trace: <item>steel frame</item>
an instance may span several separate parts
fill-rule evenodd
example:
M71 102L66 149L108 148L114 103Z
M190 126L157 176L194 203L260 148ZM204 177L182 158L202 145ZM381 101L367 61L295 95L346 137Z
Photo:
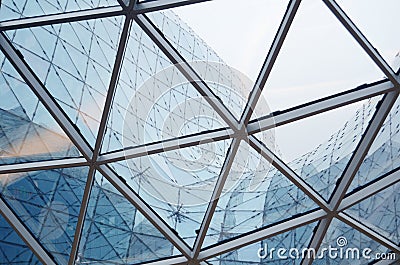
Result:
M253 120L249 120L271 71L300 4L302 0L291 0L271 47L252 90L240 120L236 119L224 104L219 99L152 22L146 17L145 13L204 2L210 0L162 0L139 2L132 0L127 7L120 1L121 6L117 6L19 19L0 22L0 48L8 59L81 153L83 157L0 166L0 174L83 166L90 167L79 216L69 263L74 264L96 170L101 173L184 255L147 263L150 264L196 264L203 263L208 259L308 224L319 221L309 246L318 249L333 219L337 218L369 237L399 254L400 250L397 244L346 214L344 210L359 202L400 181L399 168L354 192L347 195L349 186L390 110L398 97L400 86L399 78L335 1L331 0L322 0L370 57L388 78L379 82L364 85L354 89ZM228 127L206 132L148 144L106 154L100 152L129 34L131 24L136 22L173 63L178 64L178 68L181 72L205 98L226 123ZM120 39L114 67L94 149L93 150L82 135L4 34L3 31L109 17L113 16L126 16L125 23ZM168 225L107 165L113 162L177 149L214 141L229 139L233 140L196 239L193 250ZM267 130L362 100L385 94L373 118L338 183L330 200L326 201L290 168L252 134ZM319 209L279 223L253 231L245 235L202 249L202 245L215 210L220 195L239 146L242 140L248 143L318 205ZM44 264L56 264L41 244L29 231L0 196L0 212ZM305 258L301 264L311 264L313 260Z

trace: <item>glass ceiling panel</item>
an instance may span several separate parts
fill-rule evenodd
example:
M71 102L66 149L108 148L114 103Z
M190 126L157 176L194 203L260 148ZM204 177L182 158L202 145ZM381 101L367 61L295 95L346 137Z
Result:
M311 223L311 224L304 226L298 228L250 245L206 261L214 265L237 265L244 264L248 265L253 264L273 264L286 265L301 264L301 254L302 249L307 248L312 235L312 232L317 223ZM286 258L279 258L276 251L281 248L285 249L287 251L281 256L286 256ZM298 249L300 253L297 257L296 251L291 251L291 249ZM261 252L259 248L263 249Z
M113 67L123 20L122 16L102 19L32 28L6 32L8 36L17 49L19 49L27 62L72 121L80 130L89 143L94 145L95 140Z
M26 173L17 173L0 175L1 183L1 195L21 220L44 247L48 251L51 253L57 263L62 264L67 264L73 240L84 188L88 172L88 167L80 167L78 168L68 168L55 170L37 171Z
M304 0L301 4L279 54L262 94L266 99L272 111L282 110L314 100L334 94L382 79L385 76L325 5L322 1ZM253 118L259 117L256 112Z
M284 13L287 1L274 2L270 1L254 1L245 5L231 1L215 1L173 9L195 27L196 32L204 31L204 27L207 27L207 35L213 48L207 45L187 24L171 11L149 13L149 17L184 58L187 62L204 62L192 65L195 70L211 89L226 105L231 112L239 119L243 110L249 94L271 44L279 25L281 17ZM190 14L194 12L192 8L196 8L196 14L205 14L208 20L196 21ZM213 15L221 5L228 15L222 21L219 14ZM240 19L244 11L243 8L252 10L252 18ZM229 54L225 59L233 59L232 62L227 61L228 65L217 54L214 49L223 55ZM257 7L263 14L254 14L256 5L269 6L267 8ZM211 78L211 72L219 74ZM218 43L212 43L214 39L218 39ZM260 113L268 112L267 105L265 110Z
M1 0L0 17L0 21L36 16L54 14L89 9L110 6L114 6L119 5L117 0L82 0L78 1L74 0L60 0L56 1L46 0L38 0L34 1L30 0Z
M378 51L395 72L399 70L399 62L394 60L395 56L399 53L400 49L399 45L400 41L400 36L394 32L395 29L399 22L398 10L400 9L400 2L396 0L376 1L366 1L358 0L350 1L338 0L337 2L350 18L357 27L370 42Z
M344 223L334 218L321 245L319 255L321 255L322 249L325 249L325 255L321 258L316 259L313 264L323 265L328 264L334 265L369 264L374 261L375 253L388 253L388 249L385 247ZM367 248L371 249L371 252L369 253L370 259L362 257L362 251ZM333 249L336 248L336 250L332 250L333 255L329 255L329 248ZM354 257L350 250L353 249L358 249L354 251ZM357 253L359 253L359 257L357 260ZM333 258L336 253L337 257Z
M227 126L217 113L206 100L171 63L161 51L141 29L137 24L133 24L130 35L120 77L115 95L104 141L102 151L107 152L121 149L146 143L159 141Z
M226 63L242 72L248 76L254 81L257 77L263 64L288 5L288 1L258 0L246 1L246 5L239 0L221 0L205 2L195 5L190 5L172 9L181 19L172 17L172 19L163 21L156 18L156 14L150 16L159 28L164 28L163 32L167 37L188 61L195 60L205 60L209 61L222 60ZM183 24L183 29L178 33L167 29L174 24ZM199 54L198 49L208 50L208 53L199 53L209 56L190 55L185 51L194 51L195 54ZM192 14L199 14L195 16Z
M123 196L100 174L96 172L96 176L90 197L89 204L87 210L85 222L79 248L78 261L82 264L88 263L103 264L136 264L161 258L180 254L168 240Z
M20 264L33 264L37 265L42 264L36 257L30 249L3 217L4 216L0 215L0 263L3 264L15 265Z
M396 243L400 243L400 217L398 213L400 212L400 196L399 192L400 188L400 183L398 183L364 200L345 211L365 225L369 226L375 231L381 234Z
M131 187L190 245L192 245L196 236L196 232L200 227L202 221L212 194L217 179L219 175L224 162L226 153L232 140L226 140L180 149L159 154L145 156L122 162L111 164L118 175L122 176Z
M0 164L11 164L19 162L48 160L69 157L79 157L80 153L68 138L35 95L2 53L0 53L0 122Z
M397 99L378 134L361 166L354 179L350 187L350 191L371 181L379 177L400 166L400 121L399 117L400 103L400 99Z
M275 136L278 153L282 160L286 163L301 177L327 200L328 200L335 187L336 181L341 175L359 142L375 111L375 107L382 96L378 96L371 99L365 100L313 116L275 128Z
M242 142L239 148L238 154L235 158L234 163L224 187L224 191L218 202L216 210L213 217L204 242L204 246L208 246L253 230L262 227L290 218L295 215L317 208L317 206L311 199L279 172L274 168L257 152L246 143Z

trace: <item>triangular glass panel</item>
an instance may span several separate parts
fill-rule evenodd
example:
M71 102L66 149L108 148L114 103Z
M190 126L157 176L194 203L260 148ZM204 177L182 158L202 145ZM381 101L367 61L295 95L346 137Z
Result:
M123 20L121 16L112 18L98 19L93 20L17 30L6 33L16 48L20 50L26 61L69 117L73 123L77 125L83 135L90 144L94 145L111 76Z
M41 264L41 263L34 254L31 250L25 243L18 235L4 218L0 214L0 263L3 264L17 265L18 264L33 264L37 265Z
M152 208L156 209L157 213L190 245L192 245L196 236L196 231L200 226L225 159L231 140L226 140L169 151L158 154L148 155L126 161L110 164L118 174L123 177L126 181Z
M238 249L208 260L206 261L210 264L221 265L250 264L277 264L281 265L286 264L301 264L302 257L301 256L302 250L307 247L312 236L312 232L317 223L309 224L261 241ZM279 256L277 250L279 249L284 249Z
M345 211L365 225L371 225L371 229L380 233L394 242L400 242L400 217L398 213L400 212L400 202L399 204L400 196L399 192L400 190L400 182L393 185L353 206Z
M398 34L393 34L393 28L399 23L398 12L396 11L400 9L400 2L395 0L385 1L384 3L379 1L364 1L360 0L350 1L338 0L337 2L347 15L362 33L377 50L386 61L393 69L394 71L398 71L400 66L399 61L394 58L399 54L400 48L398 44L400 41Z
M352 37L325 5L322 1L304 0L301 4L279 54L262 94L272 111L280 111L324 97L339 93L369 83L383 79L384 75L361 47ZM257 113L252 118L258 118Z
M39 161L55 159L59 159L67 157L79 157L80 153L68 138L35 95L6 58L1 52L0 57L0 122L0 164L7 164L30 161Z
M102 151L107 152L148 143L206 131L227 126L219 115L199 92L187 80L143 31L137 24L133 23L119 81L112 107L103 144Z
M13 210L30 231L53 257L58 264L67 264L74 236L76 224L77 223L85 184L88 174L88 168L84 167L70 168L41 171L37 171L26 173L17 173L2 175L0 176L1 192L3 198Z
M223 192L219 200L204 241L204 247L268 225L276 223L280 221L292 218L291 217L319 207L296 186L292 183L257 152L245 142L241 142L240 146L225 184Z
M387 248L346 224L336 219L334 219L331 223L319 249L317 257L313 264L323 265L326 264L338 265L363 264L374 264L374 260L377 254L383 257L389 257L388 260L390 261L390 252Z
M400 165L400 113L399 115L400 107L400 99L397 99L378 134L369 150L367 155L360 167L350 187L350 190L355 189L366 184L367 183L399 167Z
M39 0L35 1L25 0L2 0L1 2L0 15L1 21L35 16L46 15L69 12L74 11L84 10L102 7L113 6L119 5L117 0L103 0L81 1L63 0L55 1Z
M281 1L275 2L259 0L252 1L243 5L239 0L222 0L224 1L211 2L185 6L173 9L178 15L170 11L155 12L148 15L148 16L183 57L188 62L199 62L192 67L235 116L239 119L244 108L246 101L269 50L285 11L288 1ZM221 19L220 10L224 10L224 19ZM250 13L253 15L244 17L243 13ZM203 17L207 17L206 24Z
M180 254L174 247L141 213L106 180L101 174L96 173L94 184L91 192L78 254L77 261L81 263L136 264Z
M375 107L382 96L378 96L373 98L365 100L342 107L281 126L275 127L275 136L278 156L323 197L328 200L335 187L336 181L342 174L370 121L375 111Z

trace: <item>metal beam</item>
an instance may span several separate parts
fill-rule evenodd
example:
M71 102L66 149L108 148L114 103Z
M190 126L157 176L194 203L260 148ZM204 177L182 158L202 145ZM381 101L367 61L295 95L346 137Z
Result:
M322 219L326 217L326 213L322 209L318 209L320 210L313 211L294 218L289 219L283 222L276 224L253 231L245 235L242 235L202 250L198 256L198 260L206 260L225 253L247 246L260 241L286 232L297 228L317 221Z
M122 31L116 56L113 70L105 102L96 140L95 147L93 153L92 161L96 161L100 153L104 135L106 131L106 127L110 112L115 92L126 47L132 22L132 19L126 18ZM95 167L92 165L89 172L82 200L73 242L68 265L74 265L78 251L82 231L85 220L89 200L95 176Z
M241 140L236 137L232 142L228 151L223 165L219 176L217 181L209 204L208 205L207 209L198 234L195 241L193 251L192 258L197 259L202 245L206 236L207 232L216 208L223 189L225 183L230 171L234 161L234 159L239 148Z
M0 22L0 31L13 30L17 29L34 27L41 26L52 25L56 24L73 22L85 20L96 19L113 16L124 15L125 13L120 6L115 6L111 7L103 7L94 9L69 12L57 14L45 15L25 18L21 18L7 21Z
M354 177L367 154L369 149L381 127L386 117L389 113L398 96L398 91L391 91L385 95L377 107L377 109L360 141L353 154L335 188L329 201L329 211L335 213L338 211L339 206L349 187ZM331 215L327 223L319 223L316 231L319 231L318 236L314 234L312 241L314 244L309 246L318 251L319 248L333 217ZM302 265L311 264L315 257L308 257L302 260Z
M168 58L194 87L198 91L220 116L226 123L230 127L234 130L238 130L239 124L237 120L227 107L223 103L214 93L195 71L186 61L183 57L167 39L155 25L143 14L139 14L135 19L138 24L144 31L162 51Z
M14 164L4 165L0 165L0 174L7 174L23 172L27 172L41 170L48 170L62 168L71 167L88 166L89 164L85 158L66 158L64 159L60 159L43 161L33 162L27 162Z
M182 6L194 4L209 1L211 0L157 0L155 1L150 1L140 2L136 3L135 7L134 8L134 12L138 14L150 12L158 11L166 9L174 8Z
M162 233L187 259L190 259L191 250L187 244L173 231L157 213L155 213L153 209L135 192L131 189L127 183L106 165L101 165L97 167L98 171L103 174L112 185L140 211L140 213Z
M68 264L71 265L75 264L75 262L77 255L79 247L80 240L83 229L84 224L88 205L92 188L93 183L95 178L95 169L94 167L90 167L88 174L88 176L85 187L80 208L80 210L76 226L72 245Z
M55 265L56 264L52 257L43 247L25 226L19 219L15 214L9 207L2 197L0 195L0 212L10 225L17 233L23 240L36 256L43 264Z
M247 125L250 119L258 101L267 80L270 74L277 57L285 39L292 22L300 4L301 0L292 0L288 6L277 33L271 46L269 52L263 65L259 75L251 92L249 98L242 115L241 120L241 124Z
M166 140L146 144L102 155L99 156L97 163L102 164L115 162L127 159L130 159L142 156L155 154L192 146L214 142L228 139L233 137L234 133L233 129L227 128L222 128L220 129L198 133Z
M378 52L356 26L346 14L334 0L323 0L327 6L343 25L361 46L376 64L390 80L395 86L400 86L399 79L394 72Z
M308 249L315 249L315 250L319 249L321 244L330 225L333 219L332 214L325 219L319 221L316 227L313 232L311 240L309 244ZM301 265L309 265L313 263L314 257L308 256L309 255L305 256L304 255Z
M101 119L99 126L98 133L96 139L95 147L93 153L92 161L96 161L101 151L104 136L106 132L107 127L107 123L110 115L112 105L120 74L126 48L128 41L129 36L132 23L132 19L126 17L125 21L120 38L119 44L114 64L114 66L109 85Z
M60 107L53 97L50 94L38 78L12 45L3 32L0 32L0 47L7 58L12 64L24 80L29 86L49 112L63 130L87 160L90 161L92 154L91 148L79 131Z
M275 112L270 115L251 121L247 127L247 131L249 134L253 134L305 118L331 110L350 104L376 96L392 91L396 90L396 87L389 81L383 80L372 84L366 84L351 90L314 101L304 104L282 111Z
M390 173L384 177L381 178L364 187L345 197L342 201L337 211L343 211L364 200L376 194L385 189L394 185L400 181L400 170L398 167L394 172Z
M372 224L364 225L366 224L361 223L347 214L346 214L342 212L338 214L337 218L343 222L357 230L377 242L388 248L394 252L398 254L400 254L400 246L373 230Z
M343 106L392 91L396 89L390 81L382 81L372 84L364 85L346 92L338 94L282 111L273 113L273 115L269 115L255 120L250 121L247 127L247 133L253 134L287 124L288 123L299 120ZM208 143L214 141L225 140L233 137L234 131L228 127L219 129L180 137L134 147L119 151L101 155L98 160L98 164L110 163L151 154L159 153L197 145L200 143Z
M379 104L378 103L377 109L360 141L336 186L332 196L331 197L329 202L332 211L337 211L337 210L351 183L359 169L367 154L369 149L391 109L398 97L399 93L398 91L392 91L385 95Z
M149 265L184 265L188 264L188 259L184 257L180 256L182 257L173 257L165 259L163 259L151 262L147 262L144 264Z
M304 193L308 196L319 206L323 209L328 212L330 211L329 207L326 201L307 183L300 177L288 166L281 160L262 143L254 136L249 136L249 144L285 176Z

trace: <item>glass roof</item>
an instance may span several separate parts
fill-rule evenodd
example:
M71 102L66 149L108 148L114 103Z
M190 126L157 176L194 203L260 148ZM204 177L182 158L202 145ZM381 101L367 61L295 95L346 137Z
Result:
M138 1L112 0L15 1L3 0L0 14L0 264L303 264L368 264L385 260L397 265L400 253L399 198L399 120L400 58L395 23L400 3L394 0L384 4L327 0L253 1L210 1L160 0ZM326 250L333 247L345 253L370 249L370 256L333 258Z
M16 0L3 0L1 5L0 18L1 21L42 15L56 14L74 11L83 10L89 10L94 8L114 6L118 6L118 0L94 0L72 1L56 1L42 0L34 1L24 0L20 1Z

